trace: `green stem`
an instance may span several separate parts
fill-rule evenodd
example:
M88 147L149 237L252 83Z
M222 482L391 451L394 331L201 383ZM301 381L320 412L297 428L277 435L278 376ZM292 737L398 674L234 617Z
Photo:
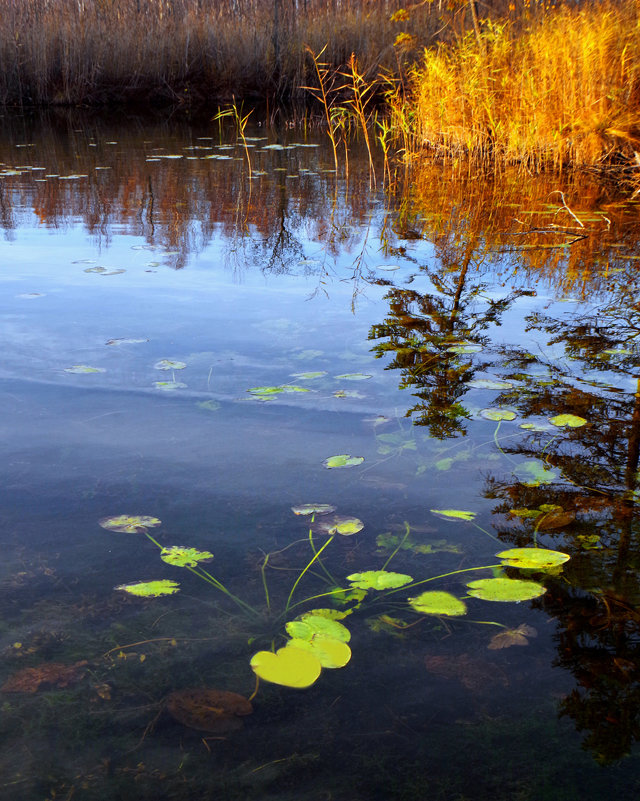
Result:
M473 571L500 568L505 567L501 562L500 564L467 568L457 570L442 574L409 584L399 588L390 591L386 593L381 597L385 598L392 594L413 588L423 584L441 579L454 575Z
M266 581L265 569L267 565L270 555L270 553L266 553L265 557L261 566L261 574L265 595L267 610L270 611L270 599L267 580Z
M492 534L488 531L480 526L476 523L472 521L472 525L495 541L498 542L502 544L498 537Z
M291 599L297 587L304 575L311 566L315 560L319 560L320 555L324 549L326 549L335 537L331 536L323 546L319 550L315 552L313 557L300 574L296 580L289 594L285 607L285 612L289 610Z
M380 570L385 570L390 562L396 554L401 548L409 536L410 532L410 527L407 521L404 521L406 531L404 536L398 545L388 558Z

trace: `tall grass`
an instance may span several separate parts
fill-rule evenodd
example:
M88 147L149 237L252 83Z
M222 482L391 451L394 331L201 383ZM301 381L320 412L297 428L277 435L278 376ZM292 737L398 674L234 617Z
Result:
M346 68L351 53L356 52L363 74L371 80L382 69L395 69L398 57L393 45L397 31L389 19L402 0L200 0L0 0L0 104L102 104L113 101L165 100L182 104L236 99L302 100L313 69L304 45L317 53L324 49L324 60L337 69ZM418 41L423 42L438 28L437 15L428 6L416 13L410 23Z
M474 31L425 51L422 61L410 71L408 104L398 92L392 98L394 128L405 131L405 145L415 152L427 150L441 154L462 154L498 162L520 163L531 169L602 164L640 149L640 3L636 0L604 0L576 6L542 7L533 18L482 20L479 38Z

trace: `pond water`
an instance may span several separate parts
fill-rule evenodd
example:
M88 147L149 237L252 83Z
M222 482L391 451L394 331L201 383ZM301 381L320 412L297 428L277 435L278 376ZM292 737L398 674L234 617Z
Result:
M2 562L0 569L0 797L39 801L51 799L430 799L446 801L637 798L640 791L640 660L638 470L640 443L638 205L587 175L573 181L521 175L481 178L448 165L393 175L394 187L383 187L384 164L376 164L376 187L362 145L354 142L337 170L322 131L248 129L246 143L215 122L102 118L61 114L0 117L1 316ZM282 648L302 628L285 624L315 608L331 633L308 635L346 662L292 688L288 666L264 669L264 652ZM495 555L512 548L558 551L570 560L552 569L510 567ZM509 602L486 601L471 581L494 578L527 581L530 594ZM459 608L424 614L407 603L431 589ZM120 587L164 579L179 583L179 591L147 598ZM212 689L251 698L252 714L234 714ZM175 565L186 547L214 555L212 561ZM299 504L331 504L335 513L293 514ZM298 641L293 662L310 654ZM346 529L336 514L361 520ZM110 522L123 514L152 520Z

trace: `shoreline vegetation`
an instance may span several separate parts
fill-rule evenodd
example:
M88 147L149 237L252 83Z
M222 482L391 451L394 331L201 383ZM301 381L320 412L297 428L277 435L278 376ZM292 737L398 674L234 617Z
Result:
M383 148L386 165L392 155L411 161L424 156L452 162L463 159L493 167L514 163L532 171L584 168L610 176L640 192L640 0L599 0L559 3L531 0L425 0L408 5L399 0L79 0L0 0L0 106L81 106L109 108L173 107L210 112L239 102L266 107L266 122L305 125L317 119L339 138L354 123L369 144L368 124L376 121L375 138Z

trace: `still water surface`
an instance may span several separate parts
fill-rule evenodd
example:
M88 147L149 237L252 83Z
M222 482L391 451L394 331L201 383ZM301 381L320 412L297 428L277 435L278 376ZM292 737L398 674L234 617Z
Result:
M591 181L565 186L533 177L485 181L434 168L399 180L396 194L372 188L367 162L353 145L348 176L333 173L333 156L321 134L255 128L246 148L216 125L131 119L124 124L63 115L43 118L4 116L0 122L1 295L2 563L0 570L0 797L26 799L385 799L636 799L640 791L640 711L638 457L640 451L638 205ZM317 607L348 610L351 661L300 690L254 679L251 656L286 644L285 622ZM252 697L253 712L197 728L171 713L172 692L213 688ZM162 521L149 532L160 547L183 546L214 553L205 568L240 604L188 569L165 563L146 534L109 531L98 522L117 515L149 515ZM384 568L420 580L447 574L437 581L393 592L370 590L360 607L335 592L351 586L350 575ZM531 601L493 602L469 596L468 581L500 575L535 582L547 590ZM501 566L495 554L508 548L537 546L570 555L564 567L546 573ZM323 502L365 524L357 534L332 538L290 507ZM465 616L422 615L406 603L428 588L446 591L467 604ZM163 578L179 582L179 593L147 599L113 588ZM201 723L213 702L196 692L190 711ZM339 454L355 457L355 465L328 469L324 461ZM291 589L317 550L324 551ZM466 519L432 510L465 511Z

